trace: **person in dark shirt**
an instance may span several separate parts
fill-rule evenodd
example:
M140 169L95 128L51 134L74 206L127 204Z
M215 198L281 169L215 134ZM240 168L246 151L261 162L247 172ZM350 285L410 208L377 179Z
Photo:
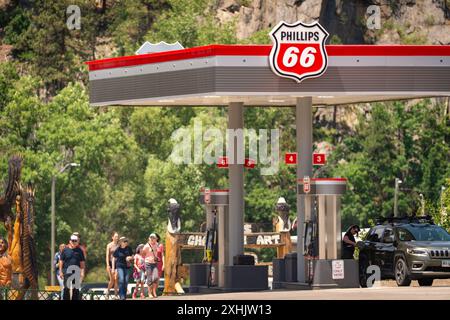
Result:
M54 260L55 272L57 279L61 289L60 299L62 300L63 299L64 289L64 284L63 277L60 277L59 274L59 263L61 255L65 247L65 244L61 244L60 243L58 252L55 255Z
M85 261L84 254L82 250L79 246L79 240L76 235L72 234L70 238L70 242L63 250L60 256L59 269L59 276L63 278L64 282L64 287L63 300L80 300L79 292L79 288L74 284L76 284L75 280L69 281L70 276L76 272L70 267L74 266L80 268L80 280L80 285L84 277ZM71 287L73 290L71 298L70 296L70 291Z
M128 282L128 270L131 266L131 263L133 259L133 254L131 249L128 245L128 239L125 237L121 237L119 240L119 247L114 251L112 265L112 271L113 273L117 270L119 281L119 296L121 300L125 300L126 298Z
M74 232L73 234L77 236L78 238L79 246L83 252L85 259L85 263L87 260L87 248L86 244L82 242L81 236L79 232Z
M356 245L356 242L355 235L357 235L360 230L359 226L357 225L351 225L344 235L342 243L342 258L345 259L354 259L354 253Z

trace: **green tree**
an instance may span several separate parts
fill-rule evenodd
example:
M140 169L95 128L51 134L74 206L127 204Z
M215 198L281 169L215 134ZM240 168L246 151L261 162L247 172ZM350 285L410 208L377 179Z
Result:
M164 41L170 43L178 41L185 47L190 47L217 43L222 44L232 44L237 42L235 35L235 22L233 21L221 25L214 15L211 9L209 0L196 0L192 1L184 0L166 0L171 9L162 12L157 18L145 38L147 41L155 42Z

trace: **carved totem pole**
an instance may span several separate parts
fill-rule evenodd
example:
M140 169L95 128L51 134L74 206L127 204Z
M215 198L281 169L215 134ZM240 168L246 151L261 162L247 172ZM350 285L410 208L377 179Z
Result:
M38 289L38 278L35 243L33 232L35 211L34 213L34 191L31 186L23 187L20 183L20 177L22 165L22 158L19 156L13 156L9 161L8 179L6 185L4 195L0 197L0 220L3 222L8 235L8 240L4 239L0 240L3 244L2 248L8 248L1 254L0 279L0 286L8 287L12 289L12 294L7 298L19 300L23 298L27 289ZM12 212L15 207L15 214Z

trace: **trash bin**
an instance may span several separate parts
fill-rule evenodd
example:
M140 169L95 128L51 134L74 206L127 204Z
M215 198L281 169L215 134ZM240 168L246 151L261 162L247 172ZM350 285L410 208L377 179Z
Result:
M190 286L192 287L203 286L207 286L208 272L209 268L208 270L209 265L208 264L200 263L194 263L190 265L189 271L190 275Z
M273 282L284 282L286 281L285 272L285 259L281 258L277 258L273 259Z
M290 253L285 255L285 276L286 282L297 282L297 253L293 252L295 253Z

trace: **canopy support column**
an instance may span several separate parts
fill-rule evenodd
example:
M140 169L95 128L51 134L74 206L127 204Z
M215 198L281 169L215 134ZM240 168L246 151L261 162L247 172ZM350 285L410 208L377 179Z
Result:
M313 138L312 129L313 122L312 115L312 97L304 97L300 98L297 98L296 109L296 140L298 157L297 170L297 179L302 179L306 176L312 177L312 142ZM310 213L310 200L308 196L298 194L297 191L297 282L306 283L305 259L303 254L304 250L304 225L306 212Z
M243 228L244 224L244 167L242 159L244 155L245 150L242 143L244 142L243 129L244 124L243 115L243 102L230 102L228 108L228 129L232 129L228 132L229 180L229 208L228 231L228 235L227 239L229 247L228 258L228 264L233 265L233 256L244 254L244 232ZM239 141L240 137L243 140Z

